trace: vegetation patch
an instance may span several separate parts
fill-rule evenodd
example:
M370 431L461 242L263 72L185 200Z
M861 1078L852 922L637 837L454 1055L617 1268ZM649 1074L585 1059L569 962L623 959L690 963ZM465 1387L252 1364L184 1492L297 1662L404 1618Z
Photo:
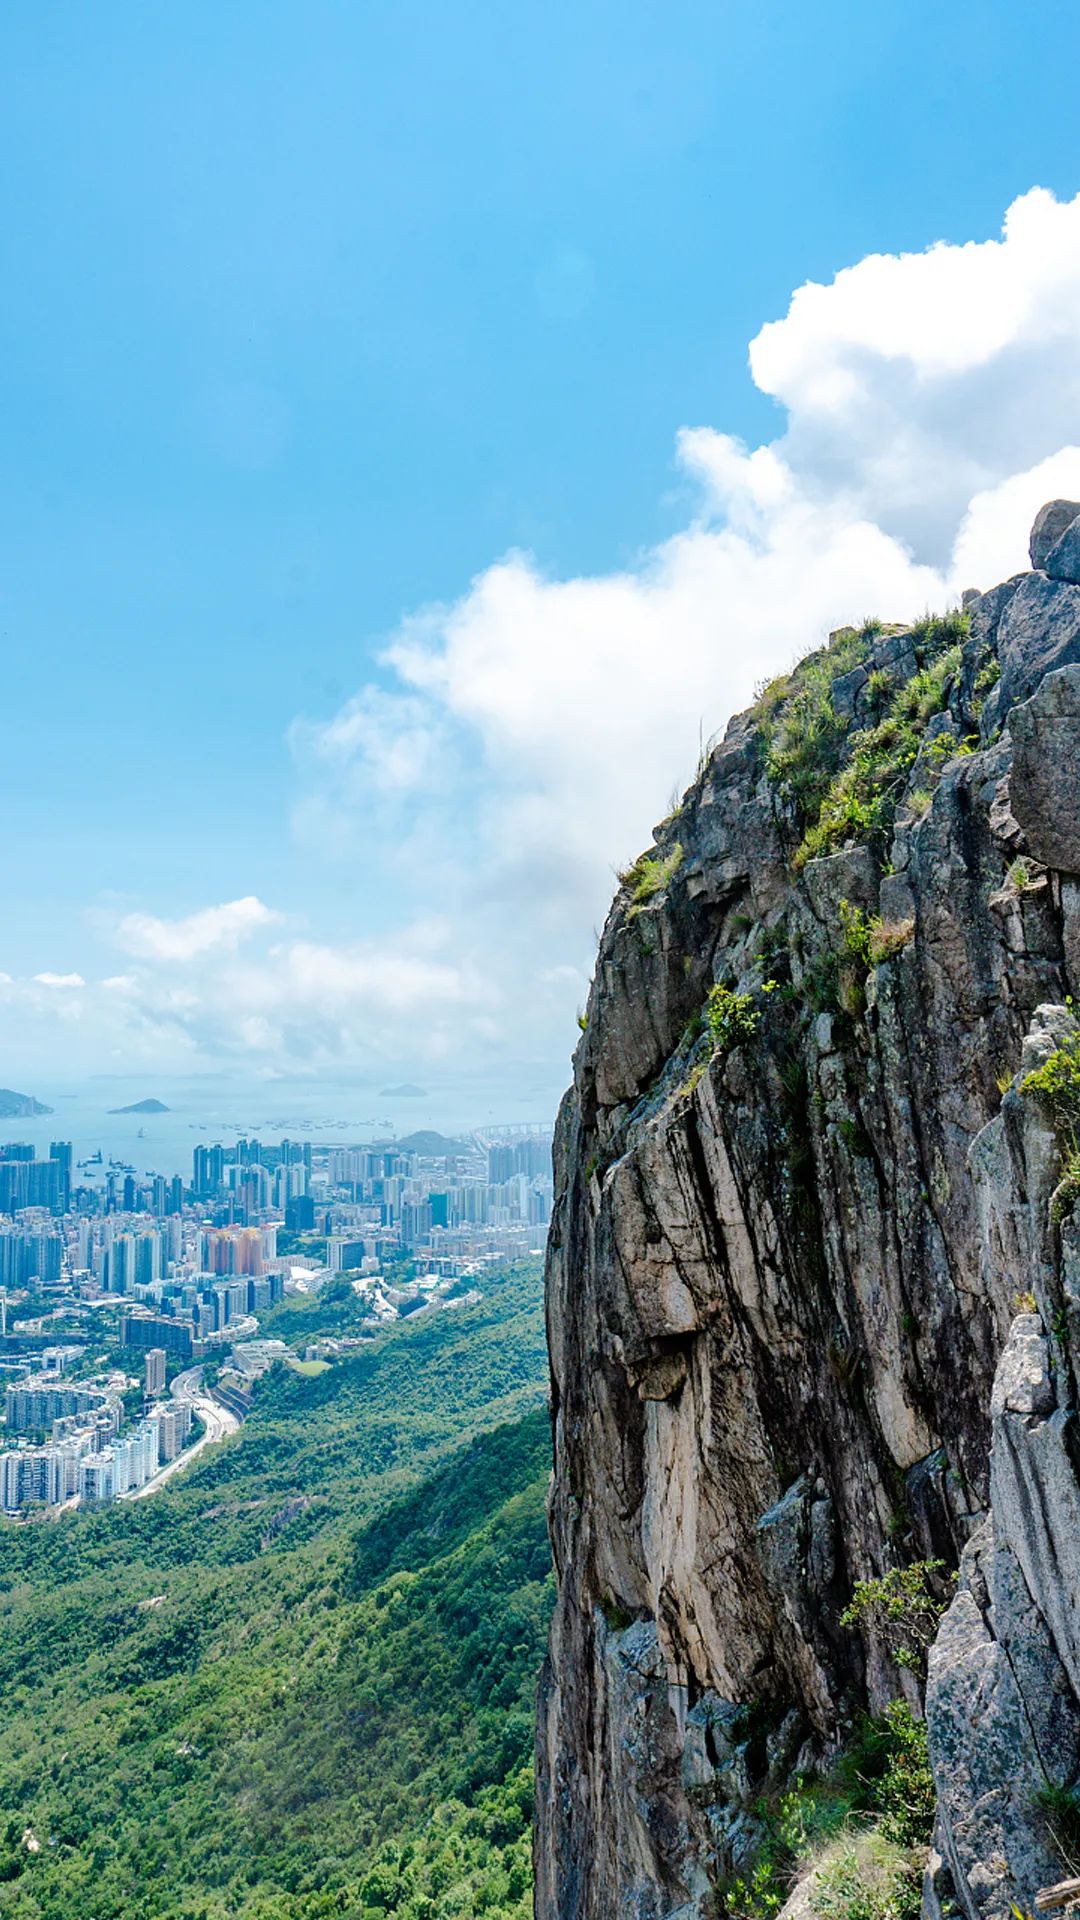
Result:
M1060 1135L1075 1146L1080 1117L1080 1025L1075 1025L1073 1030L1040 1067L1028 1073L1021 1082L1021 1091L1038 1097L1049 1112Z
M904 1702L895 1701L879 1719L864 1718L851 1745L828 1778L804 1778L773 1801L763 1797L752 1810L764 1829L764 1840L752 1868L719 1889L718 1912L729 1920L773 1920L796 1882L812 1876L811 1909L831 1920L917 1920L921 1888L921 1865L932 1831L935 1808L924 1721L917 1719Z
M851 1628L865 1626L882 1640L896 1664L925 1678L927 1655L955 1584L955 1574L948 1574L941 1560L926 1560L891 1569L882 1576L856 1582L851 1601L840 1617L841 1625Z
M278 1367L256 1387L254 1411L235 1441L211 1451L153 1499L2 1532L0 1668L5 1737L0 1758L0 1916L18 1920L330 1920L330 1916L407 1920L529 1920L532 1708L553 1590L544 1508L550 1453L540 1271L534 1262L484 1277L484 1302L395 1332L314 1379ZM297 1497L309 1503L295 1523L268 1539L267 1520ZM335 1324L324 1295L320 1325Z
M873 636L843 628L825 650L816 651L797 666L791 675L769 682L758 698L758 722L765 747L767 776L791 801L801 821L816 814L841 760L848 730L848 721L836 711L832 697L835 681L865 662Z
M1080 1801L1076 1785L1071 1787L1047 1785L1035 1795L1035 1806L1048 1837L1061 1859L1063 1867L1070 1877L1080 1876Z
M850 841L870 843L883 850L912 767L918 759L927 722L944 707L947 688L960 667L960 648L952 647L931 665L919 671L896 693L886 714L875 726L853 735L846 764L835 774L824 791L815 821L808 827L793 859L797 871L809 861L838 850ZM946 744L932 755L939 767L959 746L952 734L941 736Z
M848 953L870 970L894 957L911 941L915 930L915 920L886 921L879 915L869 916L861 909L844 899L840 903L840 915L845 947Z
M631 894L631 913L645 905L652 898L666 889L682 864L683 850L681 843L676 842L666 855L644 853L628 868L618 874L619 884Z
M794 859L797 868L852 841L885 843L895 812L921 748L928 721L944 707L948 687L960 668L962 645L969 631L969 616L957 610L944 616L926 616L909 631L918 671L898 687L888 668L874 668L865 684L865 703L876 722L851 736L847 716L837 711L833 693L838 680L865 662L882 624L871 621L839 632L827 648L805 659L791 675L772 681L758 692L757 715L768 777L791 807L803 836ZM938 760L963 749L949 735Z
M922 1868L920 1860L887 1839L881 1831L872 1831L835 1847L815 1870L811 1900L814 1913L822 1920L917 1920L921 1910Z
M762 1009L751 992L740 993L721 983L717 983L710 991L706 1002L705 1019L716 1050L725 1053L753 1036L761 1023ZM766 981L761 990L766 995L776 990L775 981Z

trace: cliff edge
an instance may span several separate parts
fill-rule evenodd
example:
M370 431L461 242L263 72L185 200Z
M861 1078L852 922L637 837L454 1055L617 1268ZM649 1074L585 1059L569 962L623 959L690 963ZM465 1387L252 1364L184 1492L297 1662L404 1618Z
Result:
M697 1920L735 1910L724 1893L761 1847L768 1794L833 1765L863 1715L899 1698L921 1716L924 1688L873 1615L844 1623L856 1583L925 1562L962 1572L930 1656L926 1703L938 1814L923 1907L1004 1919L1065 1870L1042 1805L1069 1790L1080 1766L1080 1473L1075 1411L1080 1332L1080 1178L1073 1167L1080 1110L1080 1039L1068 1000L1080 981L1080 504L1051 502L1032 530L1032 568L942 618L841 630L733 721L651 848L623 877L608 919L556 1141L556 1197L546 1274L556 1460L550 1514L559 1593L538 1706L536 1850L538 1920Z

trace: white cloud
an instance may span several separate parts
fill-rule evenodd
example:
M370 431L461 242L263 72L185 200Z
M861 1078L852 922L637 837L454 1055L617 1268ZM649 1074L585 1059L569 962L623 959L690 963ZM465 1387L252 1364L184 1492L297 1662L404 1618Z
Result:
M145 913L133 912L122 918L116 930L118 945L132 956L158 962L185 962L215 950L232 950L254 933L278 921L281 917L253 896L202 909L179 920L164 920Z
M82 989L87 983L77 971L64 974L54 972L44 971L35 975L34 979L38 984L51 989Z
M787 409L788 424L779 449L812 498L846 499L925 558L947 567L955 534L972 498L1035 466L1080 435L1080 198L1063 204L1036 188L1015 201L1006 214L1001 238L959 245L937 244L918 254L868 256L826 286L808 285L795 292L786 317L763 327L749 349L755 383ZM1023 528L1015 528L1003 572L1023 564Z
M345 883L362 940L282 939L281 919L253 895L173 920L128 912L113 931L134 966L66 1000L92 1008L82 1021L151 1054L304 1063L566 1057L616 865L636 853L693 771L700 743L751 697L753 687L846 620L911 617L1024 567L1029 524L1039 503L1059 492L1080 497L1080 206L1036 190L1013 203L1000 238L863 260L826 285L799 288L785 316L763 327L749 348L752 377L779 406L777 437L754 450L708 425L682 429L676 455L696 501L684 530L620 572L551 580L526 553L508 554L481 573L455 603L420 609L386 642L379 681L364 686L326 723L297 722L292 738L301 777L295 827L313 852L356 861ZM49 998L29 983L0 991L22 1018Z
M413 905L438 873L441 899L457 900L456 945L507 1006L536 1004L562 1021L587 972L592 932L611 894L611 867L635 852L694 767L699 743L751 697L753 687L846 619L908 617L955 600L966 585L987 586L1026 565L1026 533L1039 503L1057 492L1080 494L1080 198L1065 206L1037 189L1010 207L1000 239L900 256L870 256L826 285L800 288L784 318L763 327L749 350L753 378L787 410L780 437L753 451L710 427L683 429L676 442L680 464L700 492L689 526L624 572L567 580L547 579L527 554L511 554L481 573L457 603L421 610L387 644L383 662L392 683L362 688L326 726L299 728L294 739L307 785L296 823L307 837L339 846L350 822L367 848L380 833L401 849L398 886L419 875Z

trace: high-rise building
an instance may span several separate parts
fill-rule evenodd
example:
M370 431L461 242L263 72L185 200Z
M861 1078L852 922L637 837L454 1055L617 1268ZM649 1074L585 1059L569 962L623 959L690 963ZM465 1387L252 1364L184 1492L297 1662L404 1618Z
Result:
M80 1462L78 1472L78 1489L80 1500L85 1505L103 1504L112 1500L115 1496L114 1463L111 1451L104 1451L98 1454L88 1456Z
M360 1267L365 1251L365 1243L363 1239L344 1235L333 1235L328 1238L327 1247L327 1264L331 1272L351 1271Z
M60 1169L60 1206L62 1211L67 1211L70 1203L73 1163L73 1147L71 1142L53 1142L50 1146L50 1159L56 1161Z
M121 1345L143 1351L155 1346L165 1347L166 1352L177 1355L186 1362L190 1362L193 1354L193 1329L188 1322L156 1315L134 1316L124 1315L121 1320L120 1335Z
M147 1351L145 1359L145 1394L151 1397L164 1391L166 1380L166 1354L164 1348L156 1347Z
M59 1233L40 1233L17 1228L0 1228L0 1285L15 1288L35 1283L54 1284L60 1281L63 1243Z
M514 1147L506 1145L495 1145L488 1148L488 1182L492 1185L502 1184L511 1178L516 1171Z
M61 1164L55 1160L40 1161L26 1158L20 1148L18 1157L0 1158L0 1213L11 1215L24 1208L41 1207L58 1214L64 1210L61 1201Z
M292 1232L304 1232L313 1229L315 1221L315 1205L313 1197L306 1194L301 1194L288 1201L285 1206L285 1227Z
M9 1432L35 1432L49 1430L53 1421L70 1415L89 1413L105 1406L107 1396L99 1390L76 1385L64 1386L51 1377L39 1376L8 1387L5 1396L5 1422Z

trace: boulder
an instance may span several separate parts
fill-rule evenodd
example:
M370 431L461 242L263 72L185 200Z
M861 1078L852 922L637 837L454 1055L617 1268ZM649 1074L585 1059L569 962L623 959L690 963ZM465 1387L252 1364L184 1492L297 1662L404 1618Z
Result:
M1032 567L1038 570L1045 570L1048 557L1065 532L1080 514L1080 502L1056 499L1047 503L1039 510L1031 530L1029 549Z
M1066 529L1047 556L1043 568L1050 578L1075 584L1080 582L1080 522L1073 521Z
M998 713L1003 720L1019 702L1029 699L1045 676L1063 666L1080 662L1080 586L1050 577L1042 571L1024 575L1003 610L997 630L997 644L1001 668Z
M1013 710L1009 722L1014 751L1009 787L1013 811L1034 857L1045 865L1071 873L1080 873L1080 666L1067 666L1047 675L1032 698Z

